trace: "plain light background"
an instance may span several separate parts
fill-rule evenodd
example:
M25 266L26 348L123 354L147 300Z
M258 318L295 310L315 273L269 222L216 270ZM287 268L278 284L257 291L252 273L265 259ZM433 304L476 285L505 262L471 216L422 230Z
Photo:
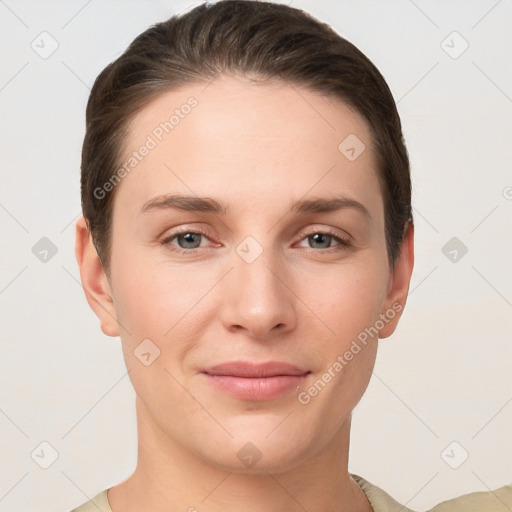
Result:
M463 493L492 489L512 482L512 269L512 175L511 171L512 109L512 2L508 0L439 1L427 0L362 1L294 0L289 4L312 13L359 47L381 70L397 100L412 165L416 235L416 263L406 310L394 336L380 341L376 366L369 387L354 412L349 469L381 487L399 501L418 511ZM0 0L1 79L0 224L2 239L0 282L1 345L0 370L0 511L65 512L131 475L136 462L135 396L124 366L119 339L106 337L85 300L74 255L74 223L80 211L79 169L86 100L95 77L145 28L201 2L88 0L48 1ZM41 262L34 246L46 236L58 251ZM53 54L40 56L57 45Z

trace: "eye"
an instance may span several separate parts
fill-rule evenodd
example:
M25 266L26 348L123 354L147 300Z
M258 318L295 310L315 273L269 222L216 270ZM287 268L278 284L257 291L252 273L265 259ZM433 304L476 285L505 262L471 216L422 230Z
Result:
M162 240L161 244L167 247L170 251L175 252L180 254L193 253L195 249L201 248L201 239L204 238L208 239L208 232L199 231L183 230L181 231L175 232ZM178 245L178 246L172 243L175 239Z
M328 230L326 231L317 231L309 234L302 240L307 240L311 244L320 244L322 247L319 248L322 250L332 249L337 250L341 250L345 249L351 245L348 238L344 238L333 232ZM339 243L333 247L331 243L334 240ZM319 247L308 247L314 249Z
M180 254L193 254L195 250L205 246L201 244L204 238L208 240L210 235L207 231L195 231L184 229L172 233L161 241L162 245L172 252ZM322 252L341 251L351 246L349 239L341 236L333 232L327 230L325 231L318 231L312 232L304 236L301 240L307 240L310 245L308 248L312 250L319 249L317 252ZM321 247L311 247L312 244L319 244ZM332 244L333 240L338 243L333 246Z

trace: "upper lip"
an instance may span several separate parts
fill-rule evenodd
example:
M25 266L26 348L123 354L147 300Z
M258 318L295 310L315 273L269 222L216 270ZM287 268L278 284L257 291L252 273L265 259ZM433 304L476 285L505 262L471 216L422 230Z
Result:
M204 368L201 372L211 375L215 375L234 376L251 378L260 378L284 375L295 376L303 375L310 372L309 371L289 363L274 361L262 363L256 363L240 361L234 361Z

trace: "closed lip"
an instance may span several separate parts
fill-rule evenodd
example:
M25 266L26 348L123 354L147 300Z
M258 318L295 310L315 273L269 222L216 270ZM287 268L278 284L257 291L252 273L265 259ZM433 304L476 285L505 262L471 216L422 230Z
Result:
M261 378L277 376L298 376L310 373L310 371L286 362L273 361L262 363L256 363L241 361L234 361L204 368L201 372L210 375L216 375L240 377L251 378Z

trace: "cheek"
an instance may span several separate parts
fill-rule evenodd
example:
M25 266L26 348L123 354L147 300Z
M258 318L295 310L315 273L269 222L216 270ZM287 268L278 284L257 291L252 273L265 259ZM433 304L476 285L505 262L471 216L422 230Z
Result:
M172 335L172 329L178 329L183 327L179 323L198 302L210 285L210 280L199 271L186 264L172 264L162 259L158 261L153 261L140 252L118 260L112 270L114 281L115 306L118 318L130 333L130 337L134 339L141 337L154 337L160 339Z
M387 275L385 269L378 258L365 258L351 263L336 265L332 265L328 270L324 269L304 273L307 277L297 281L294 288L297 294L314 314L315 324L323 324L322 331L328 346L340 348L360 332L377 320L384 302L386 294Z
M148 397L162 385L167 390L173 383L180 387L172 378L171 373L179 381L187 363L187 356L206 336L205 332L215 317L216 303L211 302L213 295L208 293L210 289L219 279L218 272L193 264L172 264L162 258L155 262L133 253L112 269L118 282L114 289L116 313L119 321L125 329L121 330L122 346L126 367L135 371L130 373L135 388L143 396ZM144 367L144 357L140 356L149 352L151 360L154 352L157 356L149 367Z
M355 264L333 269L328 278L317 275L316 279L306 282L301 292L304 299L316 316L304 320L303 329L307 330L310 338L316 341L309 346L311 359L318 362L315 373L315 377L308 387L300 390L297 399L305 415L310 417L314 425L317 418L322 417L322 430L326 434L339 426L348 412L353 409L359 401L368 385L375 362L378 342L375 329L375 325L380 316L385 290L385 275L378 264L372 265L370 260L366 260L364 265ZM313 281L317 286L313 288Z
M315 399L317 405L331 403L341 411L346 411L356 404L366 389L375 361L377 346L376 323L380 317L381 309L384 302L387 279L386 270L377 258L367 258L362 264L356 263L344 266L333 267L329 275L313 275L305 281L298 294L302 295L304 301L315 314L304 319L302 327L315 342L309 346L311 359L319 363L316 369L320 382L306 396L305 401L322 394L322 398Z
M215 311L223 307L223 286L229 286L230 275L222 279L227 269L222 266L197 262L172 263L161 257L154 261L132 251L128 257L116 259L112 269L116 310L119 321L130 334L125 333L123 338L131 338L130 346L147 338L158 340L163 344L172 337L179 335L182 342L186 342L187 337L207 327L208 321L215 321ZM334 263L307 260L289 267L281 277L291 291L288 298L296 316L296 328L313 338L325 340L321 343L323 350L340 350L363 330L373 324L380 314L385 295L387 276L386 270L379 255L369 252L360 257Z
M189 409L192 404L180 384L183 380L181 370L183 358L195 341L195 337L190 335L194 331L197 335L197 329L190 326L195 324L192 319L202 295L208 288L203 281L203 289L199 289L199 277L191 279L188 273L178 268L163 264L154 264L135 255L118 262L112 270L116 285L114 289L117 319L126 328L121 331L123 356L133 386L139 398L155 415L172 416L170 406L172 402L172 410Z

